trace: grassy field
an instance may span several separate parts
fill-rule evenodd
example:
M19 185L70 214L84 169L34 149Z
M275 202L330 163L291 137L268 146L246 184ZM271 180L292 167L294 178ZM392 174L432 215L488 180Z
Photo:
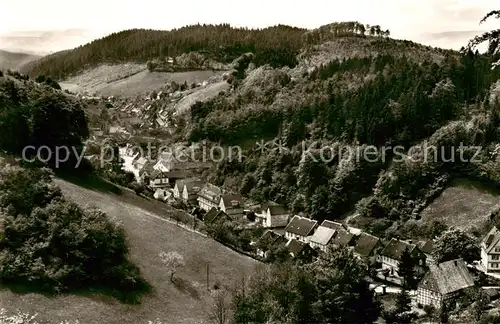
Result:
M178 72L173 73L165 72L149 72L144 64L126 63L128 64L108 65L104 64L100 66L86 71L76 76L60 82L61 88L76 92L86 92L93 94L104 96L111 96L134 97L145 92L160 89L172 81L174 81L180 84L186 82L190 85L204 81L216 75L222 74L224 72L210 70L200 71Z
M500 193L479 183L463 179L458 179L453 181L449 187L421 213L422 221L430 221L437 220L455 228L468 229L475 227L479 227L487 221L490 215L496 208L500 206Z
M39 313L37 318L59 324L63 320L71 320L78 319L82 324L89 323L102 324L106 323L135 324L146 323L150 320L160 319L165 323L207 323L209 310L213 300L206 287L206 268L209 263L209 285L211 289L216 282L221 286L231 285L253 270L257 262L239 254L216 242L199 234L188 231L163 218L169 211L168 205L164 210L131 194L110 190L94 190L82 187L63 180L55 180L66 196L82 205L96 205L114 219L122 223L126 231L131 251L131 258L140 268L145 278L153 287L153 293L144 297L141 305L127 305L110 298L99 295L87 296L75 295L52 297L31 293L15 293L5 289L0 291L0 307L11 311L20 310L31 313ZM158 255L162 251L178 251L184 258L187 265L178 271L176 284L170 283L168 271L163 267Z

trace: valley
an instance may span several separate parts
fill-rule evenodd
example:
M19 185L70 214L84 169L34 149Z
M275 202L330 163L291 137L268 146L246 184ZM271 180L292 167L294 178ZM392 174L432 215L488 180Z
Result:
M53 296L5 285L0 292L0 308L36 313L49 324L77 318L82 323L145 323L158 319L162 323L305 323L313 317L320 323L425 323L434 321L488 323L500 319L500 292L486 295L484 289L499 286L500 216L500 137L500 69L494 68L500 58L498 32L475 38L459 52L391 38L391 32L381 26L351 21L330 23L311 30L282 25L258 29L200 24L165 31L138 29L120 31L74 49L55 53L19 66L20 72L3 70L0 79L0 149L8 162L23 167L7 167L0 174L0 230L0 279L57 289ZM62 145L82 149L84 159L78 168L71 159L60 167L57 155L25 161L26 145L57 149ZM69 275L78 276L77 287L109 284L119 295L107 295L104 290L79 292L68 281ZM130 304L116 296L138 293L143 279L151 288L137 304ZM84 185L86 179L103 179L109 190ZM488 40L493 49L485 54L476 51L477 45ZM426 148L442 152L440 157L428 160ZM98 274L92 272L94 264L104 269ZM63 180L62 173L80 181ZM486 17L500 18L500 11Z

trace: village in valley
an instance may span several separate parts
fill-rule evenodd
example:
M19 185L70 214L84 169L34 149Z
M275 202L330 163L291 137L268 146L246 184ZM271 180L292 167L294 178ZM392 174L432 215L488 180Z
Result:
M423 4L381 7L370 2L355 5L342 14L321 4L295 8L297 16L283 20L314 18L310 30L302 19L293 24L253 27L248 22L201 23L202 12L215 21L212 3L199 3L200 15L180 14L169 4L163 8L160 2L146 6L130 6L129 16L116 15L126 28L101 29L102 36L72 49L34 54L12 52L0 47L0 324L142 324L305 324L500 323L500 42L500 29L471 25L500 18L500 9L444 4L427 4L425 20L412 21ZM147 29L135 20L139 16L155 22L158 29ZM350 19L371 6L366 23ZM414 31L400 23L406 20L421 27ZM188 18L193 23L180 28L178 17ZM224 18L240 20L241 9L236 12ZM349 20L332 22L331 12ZM427 26L431 16L443 26ZM374 24L378 18L384 21L384 27ZM97 11L107 16L111 8Z
M184 211L195 221L189 225L177 220L177 224L186 228L209 233L213 238L235 250L262 261L271 263L286 259L304 263L314 263L330 250L347 249L352 252L352 256L365 261L371 275L370 287L377 295L388 296L407 290L413 310L423 314L446 307L449 311L460 307L461 303L479 290L493 303L500 295L500 230L494 225L477 247L481 257L472 261L448 255L446 261L438 262L435 258L434 250L437 239L421 240L382 239L348 224L348 220L340 221L325 220L318 222L303 214L295 215L282 205L271 201L263 204L256 203L238 193L229 192L198 177L208 165L201 163L178 161L173 153L159 154L157 161L151 161L129 147L120 150L124 170L134 173L137 181L147 188L141 195L145 195ZM217 233L217 231L234 231L240 234L228 240L228 233ZM235 240L249 241L239 245Z

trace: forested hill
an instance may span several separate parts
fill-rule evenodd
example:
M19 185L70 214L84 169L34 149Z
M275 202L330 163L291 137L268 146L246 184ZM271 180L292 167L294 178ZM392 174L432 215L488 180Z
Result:
M97 40L76 49L53 54L29 65L23 70L32 76L41 75L48 75L60 79L84 69L103 63L141 62L169 56L174 57L183 53L198 52L218 62L228 63L245 53L251 52L255 54L254 63L258 65L269 64L274 67L288 66L293 67L297 62L297 55L310 46L324 43L330 40L345 37L363 37L386 38L390 35L390 30L384 30L379 26L370 26L355 22L331 23L314 30L310 30L282 25L260 29L236 28L228 24L214 25L194 25L168 31L136 29L119 32ZM410 42L404 42L406 46L416 46L425 47Z
M39 56L30 54L22 53L17 53L1 50L0 51L0 69L19 69L24 65L32 61L36 60L40 58Z

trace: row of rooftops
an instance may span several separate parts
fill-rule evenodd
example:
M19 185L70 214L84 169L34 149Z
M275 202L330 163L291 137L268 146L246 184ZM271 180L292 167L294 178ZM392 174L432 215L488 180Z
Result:
M381 242L379 238L355 228L346 225L342 223L326 220L322 222L318 227L318 221L296 215L292 219L285 228L285 232L287 232L304 237L310 237L309 243L325 246L330 244L338 246L353 246L356 253L363 256L367 256L371 254L377 245ZM421 241L415 244L411 242L406 242L393 238L383 249L379 254L396 260L400 260L402 253L407 249L411 252L416 248L420 249L424 254L431 255L433 247L433 240Z
M379 238L364 232L358 232L357 230L340 223L326 220L316 229L317 221L298 216L294 216L285 230L298 235L305 236L311 236L310 242L325 245L332 244L346 246L352 246L355 253L361 256L368 257L381 242ZM457 259L437 264L431 263L428 271L420 283L419 288L426 289L440 293L444 295L474 286L474 280L462 259ZM417 248L424 254L429 256L433 250L433 240L421 241L415 243L407 242L392 238L389 242L378 254L396 260L400 260L403 253L406 249L411 253ZM257 242L257 246L266 244L265 240L274 239L275 244L280 244L285 238L271 231L267 231L261 239ZM486 237L484 241L486 246L493 246L494 241L500 241L500 231L493 230L490 237ZM305 243L299 242L300 244L305 245Z
M288 240L284 236L277 233L271 230L267 230L253 245L258 249L264 250L268 250L272 248L277 248L280 246L284 246L294 257L297 256L306 249L312 250L308 244L299 241L295 239Z

